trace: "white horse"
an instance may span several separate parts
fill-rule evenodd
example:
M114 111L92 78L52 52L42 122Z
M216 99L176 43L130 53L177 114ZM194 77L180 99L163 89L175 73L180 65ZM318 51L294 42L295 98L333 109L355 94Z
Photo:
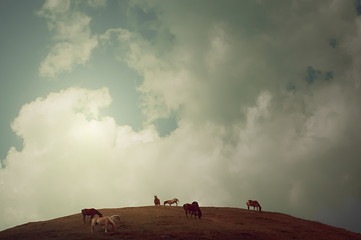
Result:
M115 224L116 220L119 222L121 222L121 219L119 215L114 215L110 216L110 218Z
M248 200L247 199L246 204L248 208L249 211L251 205L253 208L254 209L258 209L260 212L262 208L261 207L261 206L258 201L254 200Z
M173 199L165 201L164 200L164 205L169 204L170 206L174 203L175 203L177 207L178 205L179 200L177 198L173 198Z
M115 228L115 224L111 217L95 217L97 218L93 218L91 222L91 233L95 232L94 231L95 225L99 225L104 226L104 230L106 234L108 231L108 225L111 225L114 232Z

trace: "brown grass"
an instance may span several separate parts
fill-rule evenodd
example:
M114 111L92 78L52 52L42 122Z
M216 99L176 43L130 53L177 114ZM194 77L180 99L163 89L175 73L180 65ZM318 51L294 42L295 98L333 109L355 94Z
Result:
M91 235L90 228L89 217L87 217L87 224L83 223L81 213L46 221L29 223L5 230L0 232L0 239L9 240L17 239L26 240L56 239L67 240L104 239L159 239L168 240L191 239L218 239L225 240L229 239L246 240L282 240L301 239L316 240L357 239L361 240L361 234L351 232L316 222L297 218L283 214L271 212L259 212L236 208L201 207L203 215L202 220L191 218L187 219L182 208L173 206L150 206L146 207L139 207L112 209L99 209L104 216L120 215L122 219L121 223L118 223L115 231L111 231L105 234L103 229L99 228Z

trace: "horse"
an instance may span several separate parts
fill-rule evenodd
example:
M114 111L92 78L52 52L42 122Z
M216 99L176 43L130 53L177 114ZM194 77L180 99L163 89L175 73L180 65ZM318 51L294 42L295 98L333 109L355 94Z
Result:
M169 204L170 206L174 203L175 203L177 207L178 205L179 200L177 198L173 198L173 199L165 201L164 200L164 205Z
M120 223L121 221L121 219L119 215L114 215L110 216L110 218L115 224L115 220L119 221Z
M161 205L160 204L160 199L156 196L158 195L154 195L154 202L155 206Z
M188 219L188 214L189 212L192 216L193 214L196 219L196 217L197 215L200 220L202 216L202 213L197 202L195 201L191 204L187 203L183 205L183 210L184 208L186 216Z
M261 206L258 201L254 200L248 200L247 199L246 204L249 211L251 205L253 208L253 209L257 209L261 212L262 207Z
M95 225L99 225L104 226L104 230L106 234L108 232L108 228L107 230L109 223L112 227L113 231L115 230L115 224L113 220L109 217L105 216L107 217L97 217L92 219L91 222L91 233L93 233L95 228Z
M82 209L81 212L83 216L83 220L85 224L86 223L85 218L87 216L91 216L91 220L93 219L94 215L99 215L97 216L102 217L102 214L97 210L93 208L89 209Z

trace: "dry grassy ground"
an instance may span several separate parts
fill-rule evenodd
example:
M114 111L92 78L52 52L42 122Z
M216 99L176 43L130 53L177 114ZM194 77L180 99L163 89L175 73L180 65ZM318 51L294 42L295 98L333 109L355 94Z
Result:
M258 212L235 208L201 207L203 215L202 220L194 219L187 219L182 208L173 206L150 206L146 207L121 208L117 209L99 209L103 215L108 216L117 214L121 216L122 220L117 226L115 231L109 231L107 235L99 226L93 234L90 231L90 224L87 216L87 224L83 223L81 213L46 221L29 223L5 230L0 232L0 239L9 240L15 239L28 240L55 239L64 240L107 239L162 239L166 240L191 239L219 239L224 240L228 239L247 240L279 240L306 239L310 240L361 239L361 234L351 232L312 221L305 220L296 218L283 214L271 212Z

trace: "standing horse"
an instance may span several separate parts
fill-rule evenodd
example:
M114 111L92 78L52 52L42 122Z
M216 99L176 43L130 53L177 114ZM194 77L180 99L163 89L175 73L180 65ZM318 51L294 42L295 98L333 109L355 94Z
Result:
M160 199L156 196L158 195L154 195L154 203L156 206L160 205Z
M251 205L253 208L254 209L258 209L260 212L262 208L258 201L254 200L248 200L247 199L246 204L249 211Z
M95 232L94 231L95 225L99 225L104 226L104 230L106 234L108 231L108 225L111 225L114 232L115 228L115 224L113 220L109 217L95 217L97 218L93 218L91 222L91 233Z
M81 210L83 217L84 224L86 222L85 219L86 216L91 216L91 220L93 219L94 215L99 215L97 216L102 217L102 214L97 210L93 208L89 209L83 209Z
M191 204L187 203L183 205L183 209L185 210L185 213L188 219L188 213L189 213L195 217L195 219L197 215L200 220L202 216L202 213L197 202L195 201Z
M175 203L177 207L178 205L179 200L177 198L173 198L173 199L165 201L164 200L164 205L169 204L170 206L174 203Z

